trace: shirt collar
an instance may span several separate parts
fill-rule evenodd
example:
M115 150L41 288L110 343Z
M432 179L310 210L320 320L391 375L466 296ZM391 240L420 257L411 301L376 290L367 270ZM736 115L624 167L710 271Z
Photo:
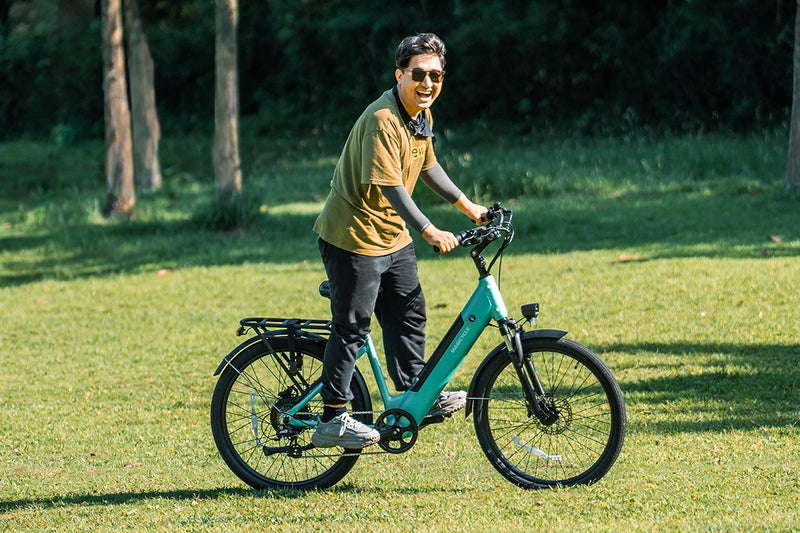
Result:
M402 119L413 134L416 135L426 137L433 137L434 135L430 127L427 115L424 111L419 113L417 119L412 119L406 110L399 97L397 86L395 85L392 90L394 96Z

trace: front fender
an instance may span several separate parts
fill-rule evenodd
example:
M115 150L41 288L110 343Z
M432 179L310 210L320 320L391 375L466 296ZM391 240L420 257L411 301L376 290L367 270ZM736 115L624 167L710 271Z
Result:
M467 402L465 410L465 417L470 416L472 409L472 398L474 398L478 380L484 369L493 358L499 353L508 350L504 342L497 346L486 356L477 369L472 379L467 396ZM527 331L522 333L521 338L523 342L528 339L539 338L546 338L558 340L564 337L567 333L566 331L551 329L539 329L537 330Z

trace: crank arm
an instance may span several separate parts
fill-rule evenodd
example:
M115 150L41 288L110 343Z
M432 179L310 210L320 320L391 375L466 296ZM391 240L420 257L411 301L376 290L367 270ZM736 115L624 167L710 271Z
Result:
M269 447L265 446L261 449L266 457L277 454L287 454L291 456L298 457L304 452L308 451L315 448L314 443L310 443L303 446L293 446Z

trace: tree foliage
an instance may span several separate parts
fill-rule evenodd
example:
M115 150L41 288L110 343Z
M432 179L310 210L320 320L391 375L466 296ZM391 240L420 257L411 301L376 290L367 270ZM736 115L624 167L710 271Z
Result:
M651 2L572 0L498 0L475 2L464 0L375 2L368 0L264 0L240 5L239 50L241 113L258 126L251 133L274 133L286 130L346 129L366 104L393 82L393 50L403 36L422 31L438 32L448 46L447 79L435 114L449 123L475 121L523 127L577 127L588 132L648 127L671 130L742 129L786 121L791 104L793 22L796 3L786 0L655 0ZM0 135L7 137L25 134L98 134L102 120L99 20L92 0L8 0L0 4ZM167 127L212 130L214 111L214 4L206 0L158 0L141 5L156 70L159 110Z

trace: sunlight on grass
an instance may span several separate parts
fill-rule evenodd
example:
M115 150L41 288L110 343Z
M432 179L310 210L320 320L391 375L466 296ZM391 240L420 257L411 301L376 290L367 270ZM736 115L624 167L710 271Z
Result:
M273 207L265 205L262 206L261 211L275 216L290 215L300 215L304 216L309 215L317 216L321 211L323 204L322 202L294 202L277 205Z

